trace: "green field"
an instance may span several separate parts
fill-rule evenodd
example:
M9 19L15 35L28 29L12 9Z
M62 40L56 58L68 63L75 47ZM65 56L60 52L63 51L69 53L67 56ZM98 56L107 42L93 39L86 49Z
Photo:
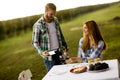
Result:
M82 27L83 23L89 20L95 20L99 25L100 30L107 45L107 48L103 55L103 59L113 59L117 58L119 61L120 63L120 50L119 52L120 46L120 24L120 20L114 20L115 17L118 16L120 17L120 4L116 4L116 5L111 6L108 8L103 9L89 13L83 15L79 15L77 18L73 18L73 20L67 22L61 23L61 27L65 38L68 44L70 51L70 55L73 56L77 56L78 43L80 38L82 37ZM44 76L46 74L46 70L42 59L37 53L33 47L31 43L31 39L32 33L33 32L29 31L25 34L20 34L22 35L14 37L3 41L0 41L0 80L17 80L19 73L23 70L30 69L33 75L33 80L41 80Z

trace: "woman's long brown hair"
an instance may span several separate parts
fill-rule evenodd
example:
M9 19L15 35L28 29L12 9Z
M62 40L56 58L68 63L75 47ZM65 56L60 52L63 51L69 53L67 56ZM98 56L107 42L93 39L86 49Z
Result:
M95 21L91 20L92 21L88 21L85 23L88 29L90 35L92 35L95 42L95 46L97 46L99 41L102 40L104 43L103 51L105 48L106 50L106 45L104 41L101 34L99 29L98 26ZM89 36L87 36L83 34L84 42L83 40L83 45L82 46L83 52L86 52L90 47L89 40Z

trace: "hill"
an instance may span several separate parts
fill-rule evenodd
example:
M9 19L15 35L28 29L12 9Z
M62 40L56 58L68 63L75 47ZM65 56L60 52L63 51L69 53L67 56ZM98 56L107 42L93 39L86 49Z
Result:
M103 55L103 59L113 59L117 58L120 62L120 50L119 52L120 44L119 42L120 38L119 36L120 32L120 23L119 18L116 22L115 17L120 17L120 3L118 4L116 4L107 8L106 8L92 12L80 15L78 17L74 18L70 21L65 22L61 24L61 27L64 35L69 47L71 56L75 56L77 55L78 43L79 40L82 36L82 24L87 21L90 20L95 20L99 25L100 30L107 45L107 48ZM31 71L33 75L33 80L41 80L42 78L46 73L45 67L42 59L37 53L33 47L31 43L31 36L32 32L30 31L27 32L29 33L18 35L20 36L13 37L3 41L0 41L0 80L17 80L18 75L21 71L29 68ZM73 37L74 35L74 39Z
M3 40L11 37L20 35L21 33L25 33L29 30L31 30L34 23L38 20L41 15L42 17L42 14L38 14L40 15L27 16L27 17L18 18L10 20L2 21L0 21L0 40ZM103 4L95 5L80 7L79 7L63 10L57 11L57 14L56 15L60 22L64 22L70 20L75 17L79 15L87 13L98 10L104 8L111 6L120 2L115 2L111 3Z

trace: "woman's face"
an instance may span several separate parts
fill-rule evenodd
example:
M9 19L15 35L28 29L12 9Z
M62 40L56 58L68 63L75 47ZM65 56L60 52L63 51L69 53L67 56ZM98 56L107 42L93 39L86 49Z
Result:
M84 35L88 35L89 33L88 28L85 23L83 26L83 31Z

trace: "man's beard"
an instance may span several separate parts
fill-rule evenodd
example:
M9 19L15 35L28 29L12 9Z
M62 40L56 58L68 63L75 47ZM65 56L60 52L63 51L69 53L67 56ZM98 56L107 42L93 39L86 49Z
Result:
M55 17L46 15L46 17L49 21L53 21L55 19L53 18Z

